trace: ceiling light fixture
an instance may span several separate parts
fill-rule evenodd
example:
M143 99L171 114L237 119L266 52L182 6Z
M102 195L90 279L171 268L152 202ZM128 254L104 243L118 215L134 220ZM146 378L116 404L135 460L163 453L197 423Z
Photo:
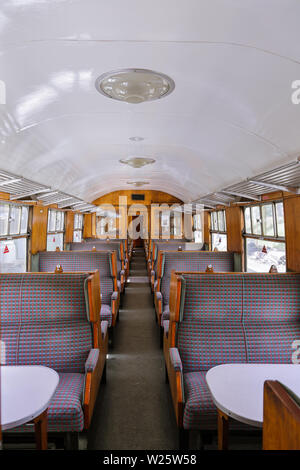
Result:
M156 160L152 158L144 157L130 157L132 158L124 159L120 159L119 161L123 164L129 165L130 166L134 168L140 168L150 164L153 164Z
M139 136L132 136L134 137L130 137L129 140L136 142L139 142L144 140L144 138Z
M108 72L103 74L96 79L95 85L97 90L102 94L110 98L132 104L136 104L148 101L156 100L166 96L174 90L175 84L171 78L164 74L145 69L129 68Z
M150 184L149 182L141 181L134 181L132 182L127 182L128 185L133 185L137 187L139 187Z

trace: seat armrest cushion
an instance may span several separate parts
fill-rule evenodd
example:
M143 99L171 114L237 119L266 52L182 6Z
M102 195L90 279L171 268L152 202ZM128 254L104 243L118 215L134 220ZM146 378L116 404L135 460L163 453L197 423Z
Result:
M155 294L157 301L162 300L162 293L160 292L155 292Z
M177 371L182 372L183 368L182 363L179 352L177 348L170 348L169 351L170 358L171 364L173 367L175 371Z
M120 272L120 276L125 276L125 270L121 270Z
M99 355L99 349L98 349L95 348L90 350L88 357L85 363L85 372L93 372L93 371L96 367L98 361Z
M114 291L111 296L111 300L114 301L112 300L117 300L118 298L119 293L116 291Z
M103 339L106 337L109 325L108 321L104 320L102 321L101 322L101 331Z

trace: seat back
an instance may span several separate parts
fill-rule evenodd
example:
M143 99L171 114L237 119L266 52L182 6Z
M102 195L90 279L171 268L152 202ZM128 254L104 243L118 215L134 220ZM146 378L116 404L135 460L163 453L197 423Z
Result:
M183 363L185 372L205 371L214 366L224 363L292 363L293 345L294 340L300 337L300 273L275 274L229 273L182 273L180 280L180 315L177 327L177 343ZM170 319L174 318L173 306Z
M159 271L158 278L160 278L160 291L162 292L164 305L168 304L169 302L170 280L172 271L187 272L205 272L208 265L212 265L214 272L234 272L234 253L230 252L195 251L171 251L169 252L163 251L159 257Z
M61 265L64 271L93 271L98 270L100 275L100 284L102 304L111 304L111 295L116 288L114 284L114 276L117 276L113 269L114 262L113 257L113 253L109 251L98 252L86 251L63 251L59 252L39 252L39 272L54 272L56 265Z
M1 295L0 299L1 339L5 345L5 364L10 365L43 365L54 369L59 372L84 372L85 362L90 350L93 346L92 326L89 319L89 302L88 285L89 273L65 273L61 274L45 273L6 274L0 274L0 285Z
M98 251L116 251L117 270L119 279L119 274L122 269L124 269L124 263L125 259L124 254L124 246L122 240L118 241L108 241L96 239L92 240L88 239L89 240L81 243L70 243L70 251L92 251L94 247Z

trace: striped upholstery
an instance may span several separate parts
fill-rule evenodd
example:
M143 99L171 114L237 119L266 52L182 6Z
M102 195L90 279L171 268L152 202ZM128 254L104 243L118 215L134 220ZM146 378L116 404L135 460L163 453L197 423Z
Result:
M120 279L120 273L122 269L122 263L120 247L121 241L109 242L98 240L89 239L85 242L79 243L70 243L70 251L91 251L95 247L97 251L116 251L117 255L116 257L117 263L117 267L118 279Z
M204 425L208 428L211 424L211 401L204 378L206 372L210 368L223 363L291 363L292 353L292 342L300 336L300 274L294 274L225 274L199 274L183 274L183 291L184 299L178 331L178 347L183 366L186 403L183 422L186 429L198 428Z
M36 273L28 273L24 274L0 274L1 338L6 344L6 365L12 365L16 364L23 365L42 364L61 372L69 372L84 373L84 364L92 345L91 327L87 316L84 284L87 277L86 274L41 275Z
M44 272L54 272L55 268L59 264L62 266L64 271L76 272L77 271L91 271L98 270L100 275L101 300L103 304L111 305L111 296L114 290L113 285L113 279L111 273L111 252L73 252L65 251L63 252L43 252L39 253L39 271ZM86 245L84 244L78 244L74 243L74 245Z
M84 424L84 419L82 403L85 375L76 373L59 373L59 382L58 386L47 411L48 423L48 432L79 432L83 430ZM10 431L15 433L24 432L34 432L33 425L22 425Z
M192 275L184 274L185 286L185 299L183 313L183 319L178 329L178 345L185 372L190 372L206 370L218 364L223 363L246 362L243 328L241 320L242 312L242 278L234 274L219 275L211 274L202 274Z
M217 412L207 385L206 378L206 372L200 371L201 372L188 373L184 374L185 407L183 421L183 427L186 429L217 429Z
M65 374L59 374L60 378L59 385L52 400L48 409L48 427L49 431L64 432L70 431L77 432L82 431L84 423L84 419L82 405L84 382L84 374L72 374L69 373Z
M184 251L182 252L170 252L172 253L165 252L163 255L163 275L161 281L161 290L163 297L163 306L166 306L169 302L169 291L171 274L172 270L180 272L195 272L193 271L205 272L207 265L211 264L215 272L230 272L234 271L234 254L230 252L207 252L203 251L195 252Z
M97 364L99 356L99 349L95 348L94 348L90 350L89 355L85 363L85 370L86 372L90 372L94 370Z
M48 409L48 427L50 431L82 431L84 422L82 405L82 401L86 367L90 368L99 351L93 349L93 339L92 328L88 318L86 288L87 273L42 274L34 273L24 274L0 274L0 302L1 340L5 342L6 350L6 365L41 365L51 367L59 373L60 379L58 387ZM28 426L22 426L13 431L23 432L29 430Z

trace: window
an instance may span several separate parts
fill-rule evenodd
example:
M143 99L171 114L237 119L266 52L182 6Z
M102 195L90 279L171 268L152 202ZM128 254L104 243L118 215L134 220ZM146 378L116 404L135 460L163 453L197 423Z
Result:
M227 242L226 223L226 219L225 210L220 210L222 211L217 211L211 212L211 234L212 250L216 249L219 251L227 251Z
M246 268L248 272L268 272L272 264L276 265L278 272L286 272L286 266L285 233L283 202L272 202L244 208L244 212L245 232L244 231L246 254Z
M27 268L27 246L28 224L29 207L21 205L4 203L5 204L0 204L0 272L26 272Z
M194 234L194 239L195 243L203 243L202 220L201 222L202 214L196 214L193 216Z
M64 212L56 210L50 209L49 208L48 215L47 240L47 251L55 251L58 246L61 251L64 247Z
M83 216L84 215L75 213L74 216L74 225L73 238L73 242L81 242L82 240L83 221Z

